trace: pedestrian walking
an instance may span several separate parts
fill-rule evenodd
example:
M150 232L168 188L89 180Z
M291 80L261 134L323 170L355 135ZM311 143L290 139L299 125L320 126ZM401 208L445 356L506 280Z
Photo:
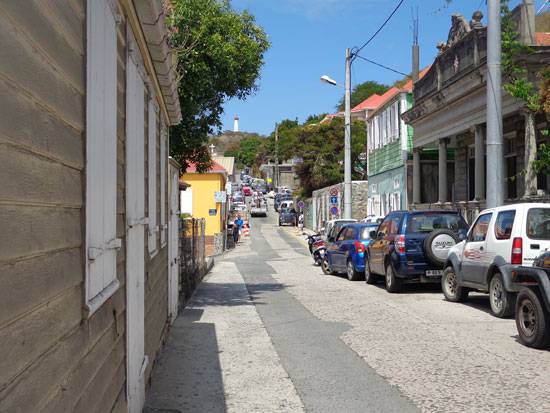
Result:
M239 240L240 233L244 222L243 221L240 215L238 215L233 224L233 239L235 244L237 244Z

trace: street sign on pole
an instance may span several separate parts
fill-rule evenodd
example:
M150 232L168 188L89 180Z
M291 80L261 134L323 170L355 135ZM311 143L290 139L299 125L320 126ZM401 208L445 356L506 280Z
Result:
M330 214L334 216L334 215L338 215L338 207L334 206L330 208Z
M338 196L331 196L330 199L330 203L333 204L338 204Z
M339 192L337 188L331 188L330 191L330 195L333 196L337 196Z
M303 209L305 205L304 202L300 200L297 204L297 206L301 209Z
M225 203L226 201L226 197L227 195L225 191L216 191L214 195L214 199L216 203Z

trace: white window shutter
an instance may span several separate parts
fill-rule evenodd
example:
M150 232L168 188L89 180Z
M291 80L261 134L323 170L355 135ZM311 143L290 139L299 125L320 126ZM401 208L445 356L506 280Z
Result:
M86 303L91 315L119 286L116 271L117 250L121 247L121 240L116 238L117 129L116 125L117 105L117 57L116 20L110 5L106 0L89 0L87 4L87 55L86 164Z
M157 114L154 99L155 99L153 94L149 99L148 110L148 208L149 214L148 249L150 254L153 255L157 252L157 233L159 229L157 221L157 135Z
M167 230L166 215L166 184L168 171L167 168L167 131L164 125L161 127L160 140L160 203L161 237L161 247L164 247L166 244L166 234Z

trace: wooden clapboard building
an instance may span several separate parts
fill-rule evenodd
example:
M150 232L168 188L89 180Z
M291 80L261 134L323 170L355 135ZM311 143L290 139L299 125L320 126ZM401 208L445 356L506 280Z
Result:
M177 272L171 271L168 244L178 240L168 233L175 229L168 205L172 185L178 185L178 171L170 170L175 179L168 175L168 126L181 120L173 62L166 40L162 0L54 0L50 1L0 1L0 219L0 412L78 412L141 411L145 390L157 352L177 307Z

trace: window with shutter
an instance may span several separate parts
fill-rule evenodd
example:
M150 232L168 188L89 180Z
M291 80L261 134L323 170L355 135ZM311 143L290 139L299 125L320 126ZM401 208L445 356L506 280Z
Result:
M117 161L117 129L116 125L117 105L117 35L116 30L117 14L109 0L88 0L87 5L87 68L86 123L86 304L90 314L99 308L119 287L116 270L117 251L121 248L121 240L116 237Z
M154 95L150 95L148 107L148 210L149 212L148 249L151 256L155 255L157 251L157 234L159 230L157 222L157 147L157 110Z
M166 216L166 184L168 171L167 168L167 142L168 136L166 126L163 124L161 128L160 139L160 204L161 212L160 210L161 238L161 247L164 247L166 244L166 233L167 229Z

